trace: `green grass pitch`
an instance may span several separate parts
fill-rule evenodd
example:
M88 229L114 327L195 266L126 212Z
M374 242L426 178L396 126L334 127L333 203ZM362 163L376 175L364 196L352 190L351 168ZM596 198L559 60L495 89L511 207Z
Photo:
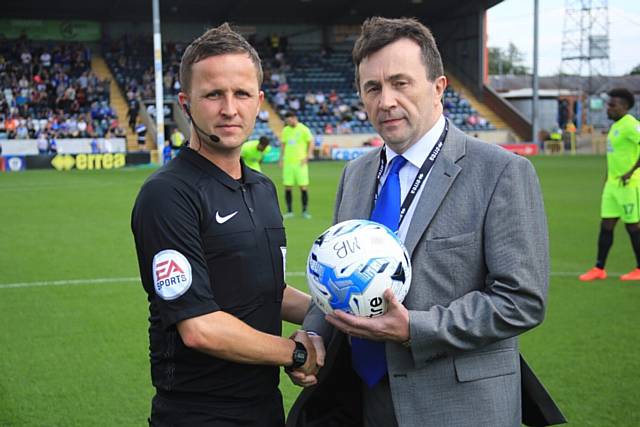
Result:
M150 169L129 169L116 171L73 172L36 171L0 176L0 426L29 426L146 425L152 393L149 376L146 297L137 279L138 271L129 224L131 205ZM599 218L599 195L605 169L604 157L541 157L533 159L542 183L550 229L552 272L546 323L522 337L521 348L527 358L574 426L640 426L640 338L639 332L640 283L621 283L616 276L635 267L629 240L622 227L618 227L608 266L611 277L603 282L583 284L576 279L577 274L593 265ZM287 219L289 283L306 290L304 264L312 240L330 224L336 187L342 163L324 162L311 164L310 210L314 219ZM280 385L289 408L299 390L284 375ZM264 170L278 183L279 170L269 164ZM299 195L294 192L294 207L299 215ZM293 331L293 325L285 325L285 335Z

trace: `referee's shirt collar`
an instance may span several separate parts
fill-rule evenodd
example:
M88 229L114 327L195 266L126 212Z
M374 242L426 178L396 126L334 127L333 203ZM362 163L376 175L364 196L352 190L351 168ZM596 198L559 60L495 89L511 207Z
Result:
M234 179L213 163L192 149L187 146L180 150L179 156L183 157L188 161L204 172L213 177L224 185L234 190L238 190L242 183ZM242 182L246 184L258 183L258 173L246 166L244 162L240 158L242 173Z
M402 155L410 163L419 169L422 165L433 148L436 144L438 139L443 131L445 126L445 119L443 115L441 115L432 128L421 138L404 153ZM387 168L389 164L398 154L391 150L388 145L385 145L386 156L387 160Z

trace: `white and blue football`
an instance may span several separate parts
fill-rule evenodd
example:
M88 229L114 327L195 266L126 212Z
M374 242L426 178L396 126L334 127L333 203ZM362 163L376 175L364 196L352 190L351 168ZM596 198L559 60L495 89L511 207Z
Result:
M381 224L366 220L350 220L333 225L316 239L311 249L307 263L307 281L314 302L323 312L330 313L337 309L359 316L372 317L384 314L387 309L383 294L387 288L391 288L399 302L403 301L409 289L411 280L411 269L410 260L406 249L396 234Z

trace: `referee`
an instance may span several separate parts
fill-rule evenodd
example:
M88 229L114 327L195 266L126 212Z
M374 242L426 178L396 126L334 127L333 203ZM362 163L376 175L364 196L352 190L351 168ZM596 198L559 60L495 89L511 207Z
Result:
M149 423L153 426L284 426L284 414L281 394L278 389L280 365L313 376L324 355L316 355L311 339L304 331L297 331L291 339L281 337L281 320L300 323L310 303L309 296L285 285L286 239L274 185L269 179L245 166L239 157L242 143L252 131L264 94L259 90L262 79L261 61L254 49L239 35L225 24L206 32L186 48L180 67L181 92L179 102L191 120L190 144L180 150L178 156L156 172L143 184L132 211L132 225L142 282L148 296L151 375L156 392L152 402Z

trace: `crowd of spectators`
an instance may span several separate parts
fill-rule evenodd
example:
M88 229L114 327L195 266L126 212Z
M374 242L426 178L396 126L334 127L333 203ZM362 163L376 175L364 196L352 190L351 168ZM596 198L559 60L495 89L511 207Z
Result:
M125 35L116 39L106 38L103 42L103 52L106 60L114 75L117 82L126 94L129 100L134 98L140 100L155 98L155 79L153 61L153 44L151 38L140 36ZM179 43L168 42L163 44L162 52L163 72L163 90L165 96L176 96L180 92L179 67L181 56L186 45Z
M38 139L42 133L50 138L101 137L110 132L118 135L124 133L119 125L115 113L110 107L109 80L101 80L92 72L90 67L91 53L85 45L78 43L33 42L24 37L17 40L0 40L0 138L17 139Z
M473 108L468 100L462 96L451 87L447 87L444 94L443 101L443 114L447 117L457 126L461 129L466 131L487 130L495 129L492 125Z
M295 51L289 54L280 50L264 60L265 80L263 88L270 102L281 117L288 111L295 111L301 121L308 125L316 135L330 134L368 133L372 131L362 104L353 88L353 71L347 55L324 48L319 51Z
M289 51L287 37L272 34L260 40L250 36L249 41L257 48L263 61L264 78L263 89L268 100L282 119L287 111L295 111L300 119L317 135L363 133L375 133L367 119L367 115L353 85L353 70L349 53L323 48L319 50ZM103 51L116 79L125 93L130 106L129 124L133 130L142 99L155 99L155 89L152 40L148 37L128 35L117 39L106 39L103 43ZM491 125L472 108L467 100L451 89L447 89L444 100L444 112L456 125L464 130L492 129ZM163 84L165 96L175 96L180 92L179 65L185 44L181 43L165 42L162 47L163 69ZM260 114L255 134L272 133L267 124L269 119L268 112L263 110Z

